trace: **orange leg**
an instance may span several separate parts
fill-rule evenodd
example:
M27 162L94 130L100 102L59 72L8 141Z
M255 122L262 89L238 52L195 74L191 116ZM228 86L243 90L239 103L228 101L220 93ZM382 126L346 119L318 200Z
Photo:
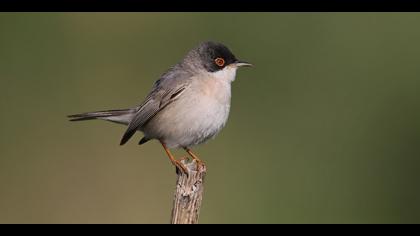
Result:
M165 151L173 165L174 165L179 169L185 173L188 174L188 170L187 169L180 161L176 160L164 143L160 141Z
M197 164L197 169L199 165L203 165L205 163L199 159L191 150L192 149L186 148L183 149L191 156L193 160L195 160Z

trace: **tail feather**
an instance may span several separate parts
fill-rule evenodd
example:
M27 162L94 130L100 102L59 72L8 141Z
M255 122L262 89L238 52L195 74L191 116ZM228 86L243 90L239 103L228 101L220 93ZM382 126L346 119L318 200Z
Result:
M138 144L141 145L149 141L149 139L145 137L143 137L139 142Z
M131 109L122 109L118 110L108 110L104 111L90 112L72 115L69 115L68 118L70 118L70 121L80 121L98 119L108 120L117 122L121 119L114 119L114 117L120 117L131 114L133 110Z

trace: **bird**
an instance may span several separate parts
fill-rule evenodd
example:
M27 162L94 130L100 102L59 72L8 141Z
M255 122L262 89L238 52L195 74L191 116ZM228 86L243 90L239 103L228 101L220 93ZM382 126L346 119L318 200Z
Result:
M156 80L151 90L140 105L126 109L108 110L69 115L70 121L103 120L125 125L127 128L119 144L124 145L138 131L143 132L144 136L137 144L141 145L151 140L158 140L162 146L173 165L183 172L188 174L188 169L178 160L171 153L170 149L184 149L196 163L203 163L199 157L192 152L192 147L203 143L215 137L226 125L230 111L231 101L231 83L235 80L237 69L241 67L249 67L254 65L246 61L238 60L229 48L220 42L206 41L200 43L186 54L180 62L171 67Z

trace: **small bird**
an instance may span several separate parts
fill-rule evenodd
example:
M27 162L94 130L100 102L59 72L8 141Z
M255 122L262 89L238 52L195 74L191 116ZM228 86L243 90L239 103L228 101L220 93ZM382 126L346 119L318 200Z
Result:
M97 119L128 125L119 145L123 145L138 131L144 132L144 137L140 140L139 145L143 144L150 140L155 139L160 142L172 163L184 173L188 173L187 168L171 154L170 149L183 148L198 164L203 162L190 150L193 146L203 143L218 134L225 125L227 121L230 109L231 91L231 84L235 79L237 68L245 66L253 66L250 63L238 60L226 46L220 43L208 41L200 44L195 48L189 51L181 61L172 67L155 82L151 91L140 105L132 108L124 109L90 112L68 116L71 121L79 121Z

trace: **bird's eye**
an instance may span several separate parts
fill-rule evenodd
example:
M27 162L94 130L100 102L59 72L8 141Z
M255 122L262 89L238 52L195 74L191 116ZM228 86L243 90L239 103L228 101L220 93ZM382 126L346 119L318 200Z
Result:
M220 67L224 66L225 62L225 60L224 59L219 57L220 58L216 58L215 61L216 65L218 65Z

